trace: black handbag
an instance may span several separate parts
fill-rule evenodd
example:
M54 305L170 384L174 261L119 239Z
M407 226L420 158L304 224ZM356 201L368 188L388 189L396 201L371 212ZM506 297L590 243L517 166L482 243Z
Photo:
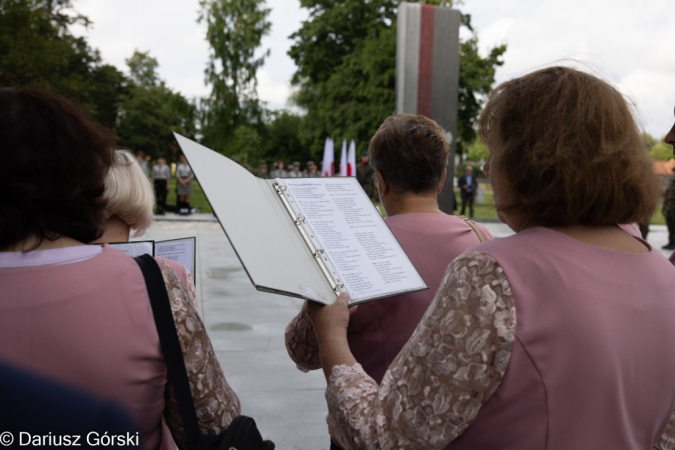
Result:
M167 365L169 375L185 432L186 432L190 450L222 449L227 450L271 450L275 448L274 443L263 439L253 419L245 416L239 416L235 418L226 431L218 435L202 435L199 428L198 422L183 356L171 309L170 303L160 268L153 257L146 254L134 258L141 269L145 280L162 349Z

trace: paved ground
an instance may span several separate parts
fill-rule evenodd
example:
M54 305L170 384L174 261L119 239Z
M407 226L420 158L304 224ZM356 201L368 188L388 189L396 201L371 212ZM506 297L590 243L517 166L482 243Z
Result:
M238 394L242 403L242 413L255 418L264 436L275 441L278 449L329 449L329 441L325 419L327 412L324 397L325 381L322 373L318 371L307 374L298 371L286 353L284 345L284 327L298 311L301 304L299 300L256 291L251 284L222 230L211 214L198 214L187 218L168 214L160 218L142 239L159 240L192 236L197 238L198 252L196 281L201 313L227 379ZM647 240L658 249L667 242L666 226L653 226ZM512 234L508 227L500 223L485 223L497 239Z

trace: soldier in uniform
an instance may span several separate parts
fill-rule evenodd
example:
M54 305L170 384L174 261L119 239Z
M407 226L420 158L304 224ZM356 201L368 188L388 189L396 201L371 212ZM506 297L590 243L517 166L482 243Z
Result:
M291 169L288 174L288 177L292 178L296 178L303 177L304 173L300 170L300 162L296 161L292 163L291 168Z
M320 173L318 171L316 164L312 161L308 161L306 165L307 167L307 172L305 176L313 178L314 177L320 177Z
M268 171L268 167L265 161L261 161L259 164L257 174L256 174L259 178L266 179L271 179L270 174Z
M271 174L271 178L284 178L288 177L288 173L284 168L284 164L283 160L278 160L275 167L275 171L274 169Z

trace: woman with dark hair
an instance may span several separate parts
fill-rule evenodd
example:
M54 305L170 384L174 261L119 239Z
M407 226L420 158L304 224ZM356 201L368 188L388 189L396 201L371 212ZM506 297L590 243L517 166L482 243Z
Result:
M492 184L498 216L517 234L475 246L450 264L436 296L413 335L390 366L379 385L366 374L350 351L347 329L350 318L345 295L329 307L311 303L308 312L317 335L322 366L327 379L328 422L331 433L345 448L558 449L624 449L673 448L675 437L675 358L675 268L644 241L616 225L639 222L653 214L660 188L631 112L623 96L606 82L586 73L566 67L551 67L503 83L492 92L479 121L480 134L491 152L483 170Z
M351 351L369 376L379 383L387 369L410 337L433 299L448 264L464 251L492 237L488 230L480 225L465 221L456 216L443 213L438 206L438 196L443 188L447 173L446 169L450 152L448 143L440 126L428 117L408 114L397 114L386 119L371 140L369 147L370 164L374 171L373 176L383 206L387 214L387 224L421 275L429 289L360 305L350 320L347 337ZM298 316L291 321L286 330L286 344L289 354L301 371L321 368L316 338L307 314L306 304Z
M60 96L37 90L2 88L0 94L0 188L4 194L0 199L0 347L0 358L12 364L120 403L127 408L140 432L141 444L144 449L173 448L172 436L184 446L185 436L167 377L167 368L160 346L143 275L134 259L108 246L84 245L102 236L104 223L110 215L104 192L106 176L113 161L115 139L111 133L81 113L74 104ZM169 293L202 432L212 434L222 432L239 412L239 401L226 382L202 323L193 304L194 285L166 260L160 267Z

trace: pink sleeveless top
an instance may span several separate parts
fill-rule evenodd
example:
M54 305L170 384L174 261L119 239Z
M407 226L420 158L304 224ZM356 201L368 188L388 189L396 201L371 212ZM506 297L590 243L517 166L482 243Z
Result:
M644 254L630 254L588 245L555 231L539 227L523 231L512 237L483 244L471 250L493 257L503 269L512 291L517 317L516 336L510 362L501 383L493 395L480 409L475 421L448 448L459 449L568 450L622 449L649 450L663 433L675 405L675 270L657 250Z
M88 259L64 264L51 264L0 269L0 359L96 395L121 402L135 420L141 436L141 446L146 449L175 448L170 432L161 419L165 406L164 394L167 381L167 369L161 350L143 275L135 261L125 254L106 245L99 254ZM179 264L161 258L172 267L183 283L187 284L185 271Z
M350 318L348 333L348 339L351 352L364 369L375 381L379 383L390 364L408 340L434 297L449 263L467 249L481 243L473 229L457 216L434 213L414 213L393 216L386 219L387 224L429 288L428 290L389 298L360 305L357 310ZM490 232L481 225L477 224L487 239L492 239Z

